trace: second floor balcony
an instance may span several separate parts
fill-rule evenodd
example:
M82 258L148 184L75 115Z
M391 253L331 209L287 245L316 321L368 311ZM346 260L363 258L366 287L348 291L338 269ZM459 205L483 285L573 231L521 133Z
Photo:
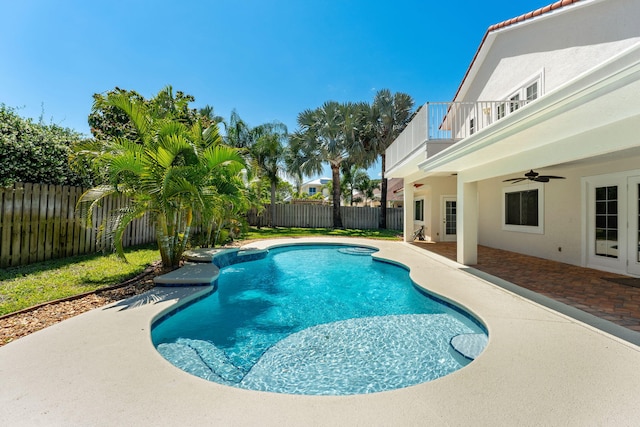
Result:
M431 157L450 146L480 131L501 119L515 112L530 101L515 99L498 101L456 102L428 102L420 107L404 130L386 150L386 173L394 177L406 176L403 172L415 169L420 162L427 158Z

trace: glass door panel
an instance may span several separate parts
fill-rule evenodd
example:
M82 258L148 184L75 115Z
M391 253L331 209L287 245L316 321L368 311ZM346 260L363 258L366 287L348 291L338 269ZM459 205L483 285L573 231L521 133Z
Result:
M628 181L628 202L629 217L628 224L629 228L628 233L629 237L628 248L628 254L627 272L630 274L640 276L640 177L636 176L637 177L630 177Z
M457 237L457 207L456 198L452 197L445 197L443 200L443 241L455 241Z
M595 255L612 258L618 258L619 253L618 240L618 186L608 186L606 187L595 187L595 231L594 235L595 239Z

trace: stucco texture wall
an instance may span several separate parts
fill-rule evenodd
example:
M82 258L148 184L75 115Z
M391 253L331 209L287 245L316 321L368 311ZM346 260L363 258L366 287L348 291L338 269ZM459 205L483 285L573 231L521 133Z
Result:
M496 32L488 37L482 52L488 54L479 56L473 84L466 89L461 100L473 101L478 100L492 101L505 99L530 80L542 73L544 93L548 93L586 71L598 65L617 54L640 42L640 32L638 28L638 16L640 16L640 2L633 0L613 0L584 4L569 13L560 13L510 26ZM617 13L610 13L614 2Z
M513 176L507 176L480 182L478 186L479 192L479 244L545 258L576 265L582 265L583 232L585 226L583 212L585 208L581 178L620 172L637 170L640 166L640 155L622 160L592 164L557 166L550 170L545 170L544 173L567 177L563 180L552 180L544 185L544 234L533 234L502 230L503 189L511 184L501 181Z

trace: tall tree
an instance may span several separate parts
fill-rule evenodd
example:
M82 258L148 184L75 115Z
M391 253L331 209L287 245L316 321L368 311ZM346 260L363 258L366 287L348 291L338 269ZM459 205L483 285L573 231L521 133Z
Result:
M157 118L170 118L186 125L191 126L203 116L197 110L189 107L189 103L194 101L194 97L181 91L174 92L172 86L168 85L151 98L146 99L136 91L123 89L118 87L104 93L94 94L92 110L88 117L88 122L93 137L97 140L104 141L116 138L124 138L134 141L139 139L135 126L126 113L111 104L109 100L117 95L126 98L138 104L144 104L147 110ZM209 123L205 123L204 128L208 127Z
M348 191L349 193L347 198L351 206L353 206L354 200L353 194L355 190L361 190L361 184L370 179L369 178L365 170L357 164L343 163L341 181L344 189L340 190L344 192Z
M340 210L341 191L340 186L340 169L343 161L347 161L351 158L356 159L364 158L365 152L365 146L361 137L360 129L366 117L367 104L357 103L340 103L333 101L328 101L315 110L306 110L300 113L297 120L299 128L291 137L290 146L294 155L301 159L298 165L306 175L321 174L323 163L328 163L332 171L333 213L333 228L343 228Z
M269 226L274 227L273 219L275 218L276 204L276 191L280 179L279 175L284 171L285 150L288 133L286 125L279 122L271 122L251 129L252 140L255 141L249 149L250 155L258 169L258 175L264 176L268 179L270 186L270 204L271 212Z
M127 195L127 205L111 212L103 221L103 229L113 235L113 241L117 255L124 259L122 240L123 233L130 222L148 212L155 222L156 237L164 267L172 267L177 265L187 244L194 216L198 213L203 217L210 217L216 208L235 198L241 199L243 184L239 174L246 164L236 149L223 145L216 125L203 130L199 120L189 125L185 124L181 115L185 110L180 106L174 110L166 104L163 112L143 100L133 99L126 94L116 93L108 95L104 101L106 105L122 112L128 117L134 130L135 139L120 137L111 138L78 148L88 157L101 164L108 175L109 183L91 189L84 193L78 203L79 213L91 224L93 208L106 196L117 193Z
M385 151L400 134L412 117L412 110L414 103L413 99L407 94L399 92L393 94L387 89L382 89L376 93L372 107L372 122L375 134L375 138L371 142L371 152L380 157L381 161L381 208L379 220L379 228L386 229L387 179L385 178L386 158Z
M253 137L250 126L243 120L240 117L235 108L231 113L229 122L223 122L226 131L225 142L230 146L243 149L249 148L253 142Z

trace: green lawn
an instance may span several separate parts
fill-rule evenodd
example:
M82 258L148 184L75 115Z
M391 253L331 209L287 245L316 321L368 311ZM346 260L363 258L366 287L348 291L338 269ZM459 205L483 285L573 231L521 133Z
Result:
M99 254L86 255L54 260L0 270L0 315L6 314L49 301L71 296L118 284L140 273L150 264L160 259L159 253L156 247L145 246L141 247L129 248L125 251L128 263L121 262L113 255L106 256Z
M308 228L269 228L265 227L259 228L251 227L248 233L243 236L244 239L249 240L264 239L286 237L312 237L325 236L348 237L355 237L376 239L389 240L401 240L402 235L402 231L394 230L379 230L375 229L371 230L347 229Z
M125 249L128 263L121 262L113 255L106 256L98 254L78 256L5 269L0 269L0 315L7 314L42 303L83 293L118 284L140 273L150 264L160 259L158 250L154 247L146 246ZM263 228L259 229L252 227L242 239L253 240L286 237L303 237L326 236L351 237L392 240L401 240L401 231L390 230L325 229L321 228L310 229L300 228Z

